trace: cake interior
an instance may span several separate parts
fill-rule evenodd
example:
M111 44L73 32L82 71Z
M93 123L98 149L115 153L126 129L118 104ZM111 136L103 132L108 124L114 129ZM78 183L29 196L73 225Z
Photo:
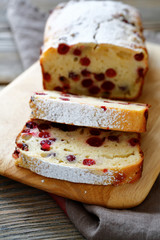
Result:
M31 159L34 158L41 159L48 162L60 165L67 166L89 169L103 170L106 169L122 169L127 166L131 166L139 162L141 159L139 141L140 143L139 134L133 133L125 133L113 131L99 130L99 129L80 127L67 125L63 124L53 123L47 121L35 120L30 120L26 125L22 132L18 137L16 142L17 148L23 155L27 154Z
M40 60L42 68L44 88L48 90L56 90L73 93L73 94L90 95L97 97L120 99L134 99L139 94L144 77L147 70L146 67L147 55L145 50L137 48L135 52L133 49L116 46L109 44L101 44L97 45L92 43L88 44L83 43L83 44L80 43L75 46L69 46L65 44L60 44L58 48L50 48L43 53ZM59 49L63 49L61 51L68 51L64 54L61 53Z

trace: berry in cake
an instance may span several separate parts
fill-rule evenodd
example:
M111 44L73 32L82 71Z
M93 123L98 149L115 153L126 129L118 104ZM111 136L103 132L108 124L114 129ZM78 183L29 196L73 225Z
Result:
M136 133L124 133L116 131L110 131L84 127L78 127L57 123L32 119L27 122L24 128L17 138L16 143L16 149L13 154L17 165L21 167L27 168L36 173L47 177L70 181L71 182L76 182L89 184L108 185L118 185L133 182L140 178L142 170L143 155L140 146L140 135ZM30 128L30 126L35 126L34 128ZM46 125L45 129L41 128Z

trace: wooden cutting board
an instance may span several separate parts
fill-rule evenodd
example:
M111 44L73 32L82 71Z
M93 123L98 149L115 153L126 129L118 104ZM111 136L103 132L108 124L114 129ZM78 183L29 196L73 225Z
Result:
M148 132L142 135L142 148L144 152L144 167L142 177L138 182L117 187L113 186L99 186L83 184L70 183L70 182L46 178L38 175L28 170L15 166L12 157L12 153L14 150L14 145L15 139L30 115L29 102L31 93L42 89L42 84L41 73L39 63L36 63L13 82L0 93L0 174L7 177L42 190L75 200L86 203L100 205L112 208L126 208L133 207L141 203L145 199L154 183L160 171L160 46L151 44L147 45L149 51L150 61L150 68L144 85L143 96L137 101L147 103L153 105L149 113Z

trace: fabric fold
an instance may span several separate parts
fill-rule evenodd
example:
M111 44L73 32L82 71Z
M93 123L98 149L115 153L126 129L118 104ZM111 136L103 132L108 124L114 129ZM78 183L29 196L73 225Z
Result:
M90 205L84 204L70 200L66 200L66 209L68 216L74 224L85 237L89 240L126 240L156 240L160 239L160 179L160 175L151 191L143 203L138 206L131 209L124 210L112 209L108 209L100 206Z

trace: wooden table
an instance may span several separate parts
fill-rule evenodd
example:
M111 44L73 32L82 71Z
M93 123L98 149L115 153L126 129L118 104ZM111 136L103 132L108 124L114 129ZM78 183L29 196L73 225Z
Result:
M41 191L24 185L4 177L0 176L0 239L43 239L84 239L82 235L77 230L64 213L47 193ZM5 10L8 0L1 0L0 3L0 90L2 89L17 76L23 71L22 65L19 57L15 43L6 18ZM145 28L156 31L160 31L160 16L159 14L160 4L159 0L145 0L141 1L137 0L123 1L129 3L138 7L141 11ZM44 10L52 9L57 4L58 0L30 0L34 5L38 6Z

